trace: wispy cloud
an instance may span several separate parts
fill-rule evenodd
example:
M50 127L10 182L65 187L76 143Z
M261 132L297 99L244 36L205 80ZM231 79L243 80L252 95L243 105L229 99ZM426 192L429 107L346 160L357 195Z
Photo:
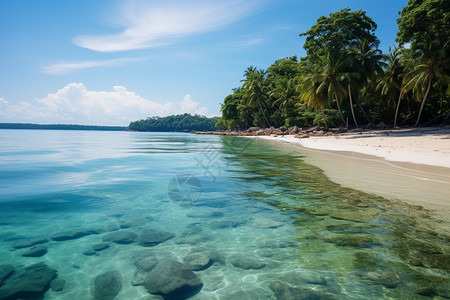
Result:
M146 59L144 58L120 58L116 59L106 60L88 61L68 62L63 62L50 65L43 67L42 70L43 73L55 75L60 75L72 72L78 70L96 67L103 66L120 66L132 62L141 61Z
M61 123L105 125L128 125L130 121L146 118L150 116L165 116L174 114L187 113L208 115L207 107L203 107L188 94L181 100L161 103L147 99L134 92L127 90L127 88L122 86L114 86L112 91L102 91L88 90L83 83L71 83L54 93L50 93L46 97L37 99L33 101L25 101L13 104L9 102L4 98L0 98L0 122L22 122L45 123Z
M216 1L197 0L195 1L150 1L130 1L122 8L118 23L125 28L122 32L110 35L97 35L79 36L74 38L74 43L79 46L100 52L113 52L157 47L173 43L178 39L187 36L207 32L222 28L254 12L261 4L263 0L251 1L240 0Z

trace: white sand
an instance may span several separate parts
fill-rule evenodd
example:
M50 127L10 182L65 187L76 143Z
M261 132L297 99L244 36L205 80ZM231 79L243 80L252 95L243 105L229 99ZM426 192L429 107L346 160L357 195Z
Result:
M450 168L450 128L426 128L422 129L409 129L397 130L371 131L360 133L348 133L337 136L329 136L313 137L301 139L295 138L291 135L287 136L259 136L259 138L296 143L304 147L323 150L344 151L349 151L378 156L391 161L407 162L437 166Z
M360 134L354 133L337 136L314 137L299 139L292 136L259 136L255 137L276 145L283 145L305 154L305 162L318 166L333 181L344 186L370 193L377 194L389 199L403 201L414 205L418 205L434 212L436 216L443 220L450 220L450 128L444 128L428 129L406 129L394 131L373 131Z

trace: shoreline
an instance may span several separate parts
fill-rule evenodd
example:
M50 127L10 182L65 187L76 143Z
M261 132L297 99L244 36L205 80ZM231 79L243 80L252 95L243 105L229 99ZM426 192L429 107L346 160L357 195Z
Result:
M300 145L303 147L320 150L357 152L358 153L376 156L394 162L407 162L417 164L422 164L446 168L450 168L450 128L426 128L422 129L381 130L366 131L355 133L346 133L338 135L301 138L297 138L292 135L275 136L271 135L267 136L257 136L258 138L281 141Z
M417 130L404 130L388 136L380 131L351 134L339 137L329 136L299 139L292 136L255 136L249 137L278 146L286 147L290 150L305 154L305 161L322 169L331 180L343 186L369 193L373 193L394 201L399 200L406 203L422 207L433 212L435 216L442 220L450 220L450 202L446 193L450 184L450 146L450 128L440 128L438 133L417 135ZM413 151L399 150L404 143L417 146ZM432 151L440 144L442 151Z

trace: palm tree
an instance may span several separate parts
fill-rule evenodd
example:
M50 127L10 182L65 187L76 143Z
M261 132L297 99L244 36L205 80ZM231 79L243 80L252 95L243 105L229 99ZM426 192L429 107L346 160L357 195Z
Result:
M348 91L349 95L350 105L355 123L357 125L353 109L351 89L351 85L362 87L367 86L369 82L374 80L378 74L382 74L383 72L382 66L384 65L383 61L384 57L382 54L381 50L378 49L379 41L371 41L367 39L359 39L353 43L352 47L348 49L348 57L351 62L349 73ZM369 123L370 124L372 123L370 119L360 103L355 96L355 100Z
M321 109L324 122L326 130L328 128L327 123L324 111L324 107L329 103L327 95L317 93L317 90L321 82L321 76L317 73L311 73L307 73L301 77L301 84L297 86L300 93L300 102L305 103L308 107L312 107Z
M244 83L242 87L243 93L243 97L248 107L253 108L259 107L267 126L270 126L268 121L264 112L263 106L265 106L268 98L264 81L267 73L265 70L261 69L257 70L253 67L248 67L244 74L245 78Z
M397 126L397 119L401 100L403 96L404 92L404 81L403 83L405 69L403 64L404 56L404 49L399 47L393 48L395 49L389 48L389 53L385 55L386 67L380 79L377 84L376 89L381 92L381 95L386 95L393 103L398 96L394 119L394 126Z
M276 99L272 104L283 108L286 115L287 115L287 108L292 105L294 101L298 98L298 94L296 90L296 83L294 78L289 79L285 77L282 77L275 81L275 85L274 89L270 92L270 96Z
M346 94L345 69L347 62L345 52L338 48L330 47L325 49L325 55L319 57L320 72L316 74L315 79L319 84L316 90L316 94L323 95L329 99L334 98L336 102L342 122L346 124L340 105L341 99L345 98Z
M409 61L409 66L411 70L404 88L414 90L418 99L420 99L424 90L425 92L421 104L416 122L414 126L418 126L423 109L431 88L433 80L441 78L442 79L447 79L448 75L444 73L450 63L450 59L446 55L446 47L448 43L444 45L440 40L428 37L421 41L416 43L413 54L413 59Z

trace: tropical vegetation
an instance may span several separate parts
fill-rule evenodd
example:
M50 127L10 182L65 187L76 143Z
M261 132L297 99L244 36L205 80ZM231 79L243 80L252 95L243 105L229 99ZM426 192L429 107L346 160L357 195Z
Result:
M207 131L216 130L215 125L219 118L217 117L208 118L208 117L197 115L193 115L186 113L185 114L166 116L168 117L152 117L142 120L134 121L129 124L129 129L135 131L149 131L158 132L191 131L195 130L200 131Z
M304 45L306 56L299 59L295 56L279 59L265 70L252 66L245 69L241 87L234 88L232 93L225 98L221 108L222 116L215 125L229 129L246 128L253 126L267 127L271 126L302 127L317 125L328 127L372 125L381 123L396 126L413 125L446 124L450 117L450 11L450 0L410 0L400 13L398 21L397 46L392 46L388 53L383 53L379 48L380 40L374 35L378 25L362 10L352 11L348 8L320 17L310 29L300 35L306 38Z

